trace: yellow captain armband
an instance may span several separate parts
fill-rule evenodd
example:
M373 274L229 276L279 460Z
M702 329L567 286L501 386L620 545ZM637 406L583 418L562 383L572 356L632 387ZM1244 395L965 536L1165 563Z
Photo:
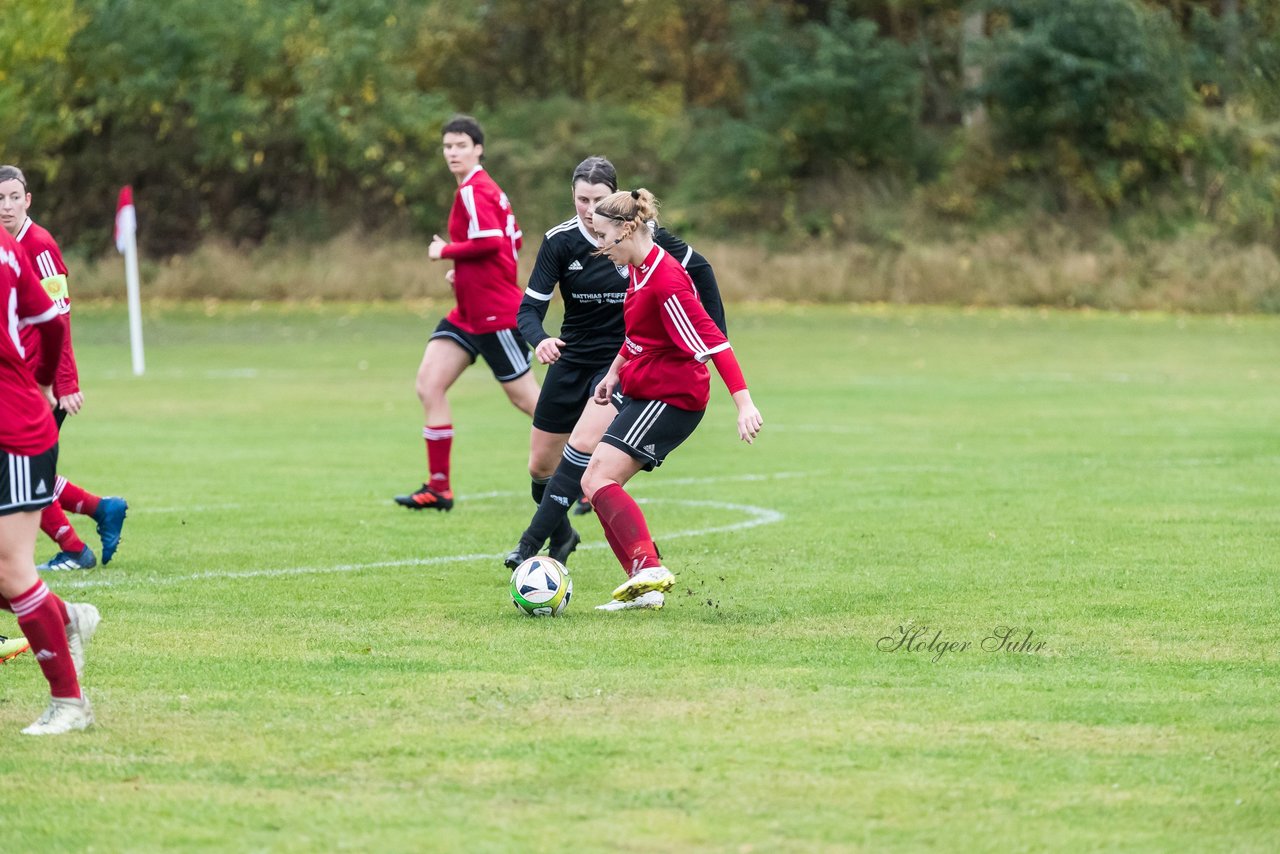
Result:
M47 277L41 280L41 284L52 301L65 300L69 298L67 279L66 275L60 274L53 276Z

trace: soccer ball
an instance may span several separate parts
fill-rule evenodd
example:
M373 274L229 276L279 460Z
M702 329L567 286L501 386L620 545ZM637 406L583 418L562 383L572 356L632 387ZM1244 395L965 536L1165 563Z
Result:
M572 593L572 580L566 567L554 559L544 556L536 556L526 560L515 568L511 576L509 590L514 605L528 616L555 616L560 614L569 603Z

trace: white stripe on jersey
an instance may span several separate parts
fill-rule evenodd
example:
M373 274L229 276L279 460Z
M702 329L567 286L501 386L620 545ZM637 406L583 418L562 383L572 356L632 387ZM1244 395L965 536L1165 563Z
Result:
M20 329L27 326L31 326L50 320L59 315L59 308L55 305L50 309L38 315L31 317L17 319L17 327ZM11 292L11 296L16 299L16 290ZM16 304L12 309L16 315Z
M636 448L668 405L659 401L649 402L623 438L623 443Z
M505 233L500 229L492 229L480 230L474 195L474 187L464 185L459 191L460 198L469 215L467 238L472 239L487 237L501 237Z
M681 262L681 266L686 268L692 256L693 252L692 247L687 247L687 251L684 257Z
M553 227L544 233L544 238L549 238L556 234L569 231L578 226L579 222L576 216L575 217Z
M551 301L554 292L543 294L532 289L532 287L527 287L525 291L525 295L543 301Z
M711 352L701 338L677 296L673 295L662 304L664 309L674 325L678 334L685 345L699 361L705 362Z
M37 256L36 260L38 269L42 280L56 276L58 273L51 254L50 250L46 250Z
M15 236L15 239L20 242L22 241L33 222L28 216L24 221L19 231Z

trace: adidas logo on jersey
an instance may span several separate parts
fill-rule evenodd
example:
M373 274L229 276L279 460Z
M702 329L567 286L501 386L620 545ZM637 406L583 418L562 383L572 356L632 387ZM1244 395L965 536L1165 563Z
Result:
M557 503L563 506L568 507L570 502L567 496L559 495L551 495L552 499Z
M568 267L568 271L579 271L583 270L583 266L576 258Z

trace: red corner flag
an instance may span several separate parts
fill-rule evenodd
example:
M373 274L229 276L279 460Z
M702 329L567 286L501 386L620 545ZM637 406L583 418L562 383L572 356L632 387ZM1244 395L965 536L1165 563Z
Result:
M131 237L136 233L136 215L132 197L131 186L126 186L121 189L118 200L115 222L114 237L117 248L120 253L125 253Z

